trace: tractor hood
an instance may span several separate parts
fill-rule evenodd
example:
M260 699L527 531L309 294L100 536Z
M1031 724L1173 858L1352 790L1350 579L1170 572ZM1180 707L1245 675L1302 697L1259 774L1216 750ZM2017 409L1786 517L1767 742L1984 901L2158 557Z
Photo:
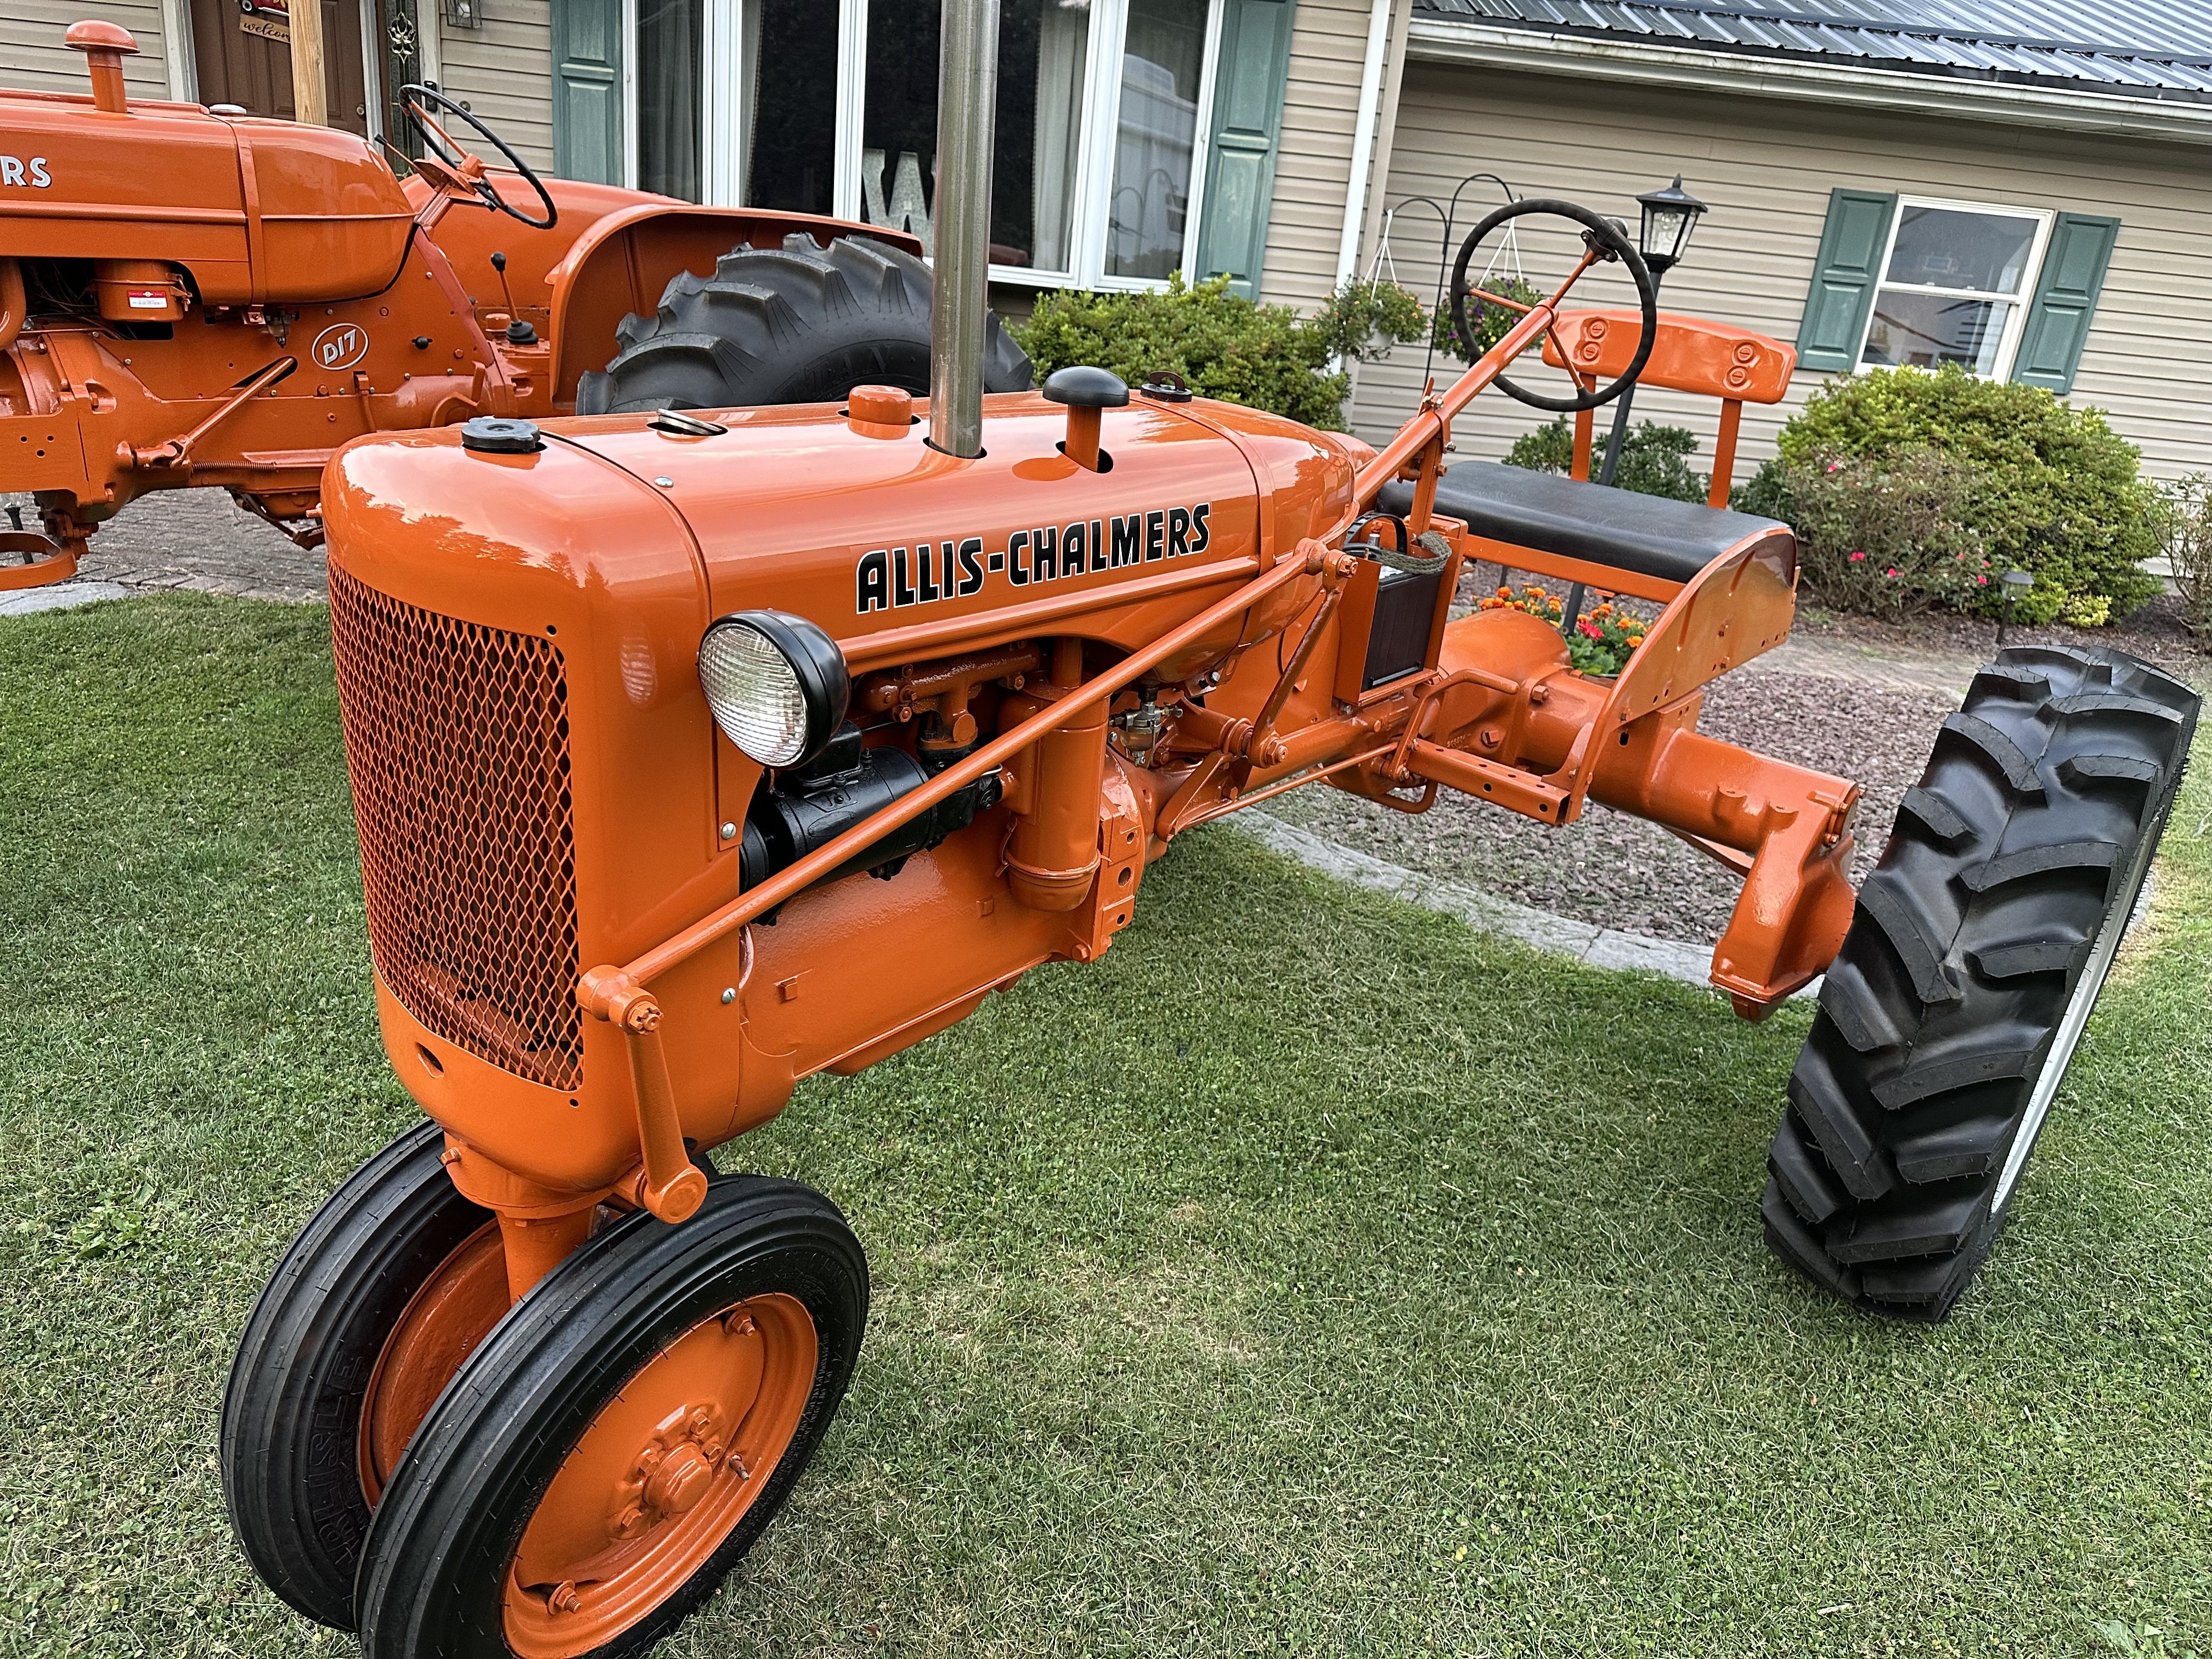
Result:
M732 611L771 609L807 617L839 641L854 677L1040 637L1080 636L1124 651L1157 638L1344 514L1352 493L1352 450L1335 437L1231 404L1133 401L1103 419L1107 471L1081 470L1059 452L1067 414L1034 393L988 398L984 457L958 461L927 447L924 425L858 427L826 405L708 413L726 431L696 438L656 430L643 414L548 422L532 453L472 452L455 428L358 439L330 462L323 486L342 686L362 652L347 719L399 672L420 677L418 719L451 720L463 747L543 692L518 690L525 667L558 680L562 744L594 796L574 802L580 931L589 960L622 960L736 892L736 860L718 827L743 818L761 771L718 735L698 679L697 648L709 623ZM1180 679L1277 627L1310 594L1298 583L1163 671ZM590 832L602 805L651 799L665 809L629 823L618 844Z
M242 116L218 117L198 105L139 100L126 111L100 111L88 95L0 91L0 252L29 258L163 260L188 269L205 305L322 303L379 293L397 278L410 234L411 206L391 168L361 137L338 131Z
M1079 634L1129 647L1163 631L1169 610L1194 612L1256 563L1340 517L1351 498L1351 442L1233 404L1152 403L1140 397L1103 420L1109 470L1091 473L1061 454L1066 413L1033 393L989 398L986 455L961 461L930 448L921 416L897 428L849 420L823 406L712 413L726 431L701 437L655 428L641 414L546 422L535 453L480 453L453 430L364 439L340 452L325 478L332 562L374 588L453 616L535 632L556 626L568 651L609 629L634 636L652 615L653 682L689 684L698 635L717 615L766 607L806 616L841 641L855 672L1045 632Z

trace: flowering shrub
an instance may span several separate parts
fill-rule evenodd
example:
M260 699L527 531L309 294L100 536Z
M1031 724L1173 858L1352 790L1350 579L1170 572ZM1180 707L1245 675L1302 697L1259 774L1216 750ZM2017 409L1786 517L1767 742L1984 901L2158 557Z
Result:
M2034 574L2035 584L2018 604L2021 621L2094 626L2128 612L2154 594L2158 585L2140 567L2156 550L2157 493L2139 473L2139 454L2094 407L2073 405L2039 388L1978 379L1954 364L1933 373L1913 368L1868 370L1826 382L1788 422L1778 438L1780 456L1793 483L1810 465L1831 457L1856 457L1879 469L1902 473L1908 451L1934 450L1964 466L1967 489L1950 515L1976 531L1997 570L2023 568ZM1937 600L1992 617L2002 605L1994 576L1989 586ZM1790 520L1802 533L1807 527L1802 514Z
M1616 674L1643 641L1649 625L1641 618L1617 610L1609 600L1604 600L1579 617L1567 641L1571 666L1580 672L1595 675ZM1478 610L1516 609L1528 613L1557 628L1565 619L1562 601L1540 586L1528 584L1517 592L1503 585L1480 603Z
M1978 609L1984 592L1995 586L1997 568L1985 553L1983 535L1966 521L1972 481L1972 468L1924 447L1887 456L1828 455L1788 467L1786 474L1804 577L1830 605L1893 619L1929 608Z

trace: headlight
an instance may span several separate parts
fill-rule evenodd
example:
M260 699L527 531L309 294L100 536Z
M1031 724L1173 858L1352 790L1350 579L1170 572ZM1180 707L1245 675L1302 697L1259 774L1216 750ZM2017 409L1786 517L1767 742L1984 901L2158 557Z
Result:
M848 666L840 647L819 626L802 617L772 611L750 611L720 618L710 626L701 642L698 662L702 687L720 728L743 753L762 764L784 769L801 763L818 753L846 718L850 690Z

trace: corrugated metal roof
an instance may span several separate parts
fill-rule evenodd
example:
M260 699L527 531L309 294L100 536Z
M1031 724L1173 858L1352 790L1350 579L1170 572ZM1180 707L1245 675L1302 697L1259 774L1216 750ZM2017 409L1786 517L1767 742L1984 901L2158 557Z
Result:
M1719 3L1717 0L1415 0L1416 13L1429 17L1717 51L1778 56L1949 76L2187 101L2212 101L2212 8L2197 0L1775 0L1775 3Z

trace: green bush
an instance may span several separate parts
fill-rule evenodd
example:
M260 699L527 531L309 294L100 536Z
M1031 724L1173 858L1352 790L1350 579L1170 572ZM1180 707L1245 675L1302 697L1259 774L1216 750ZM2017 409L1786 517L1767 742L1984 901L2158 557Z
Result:
M1029 320L1011 331L1031 360L1040 380L1060 368L1084 363L1109 369L1133 386L1158 370L1178 374L1200 395L1266 410L1316 427L1340 429L1349 378L1332 363L1376 356L1391 343L1419 339L1429 324L1416 299L1395 283L1347 283L1314 319L1300 319L1288 306L1261 304L1229 293L1226 276L1187 286L1178 275L1164 292L1110 293L1066 291L1043 293Z
M1963 463L1925 447L1900 451L1892 457L1826 457L1785 469L1785 483L1800 540L1800 569L1823 600L1841 609L1893 618L1932 608L1967 609L1994 589L1994 573L1980 534L1964 521L1976 482L1973 470Z
M1702 504L1707 497L1711 479L1695 471L1687 463L1698 448L1698 439L1688 429L1659 425L1648 420L1632 426L1625 438L1613 487L1657 496ZM1570 418L1563 416L1517 438L1506 457L1506 464L1528 470L1563 474L1571 471L1573 439ZM1604 451L1605 432L1600 429L1593 455L1593 474L1599 469Z
M1797 476L1808 465L1856 456L1893 469L1907 450L1931 449L1969 468L1972 481L1963 515L1998 568L2024 568L2037 578L2016 609L2024 621L2099 626L2133 610L2157 591L2140 563L2156 550L2157 495L2139 474L2139 452L2112 431L2100 410L2070 405L2045 390L1978 379L1954 364L1934 372L1908 368L1870 370L1826 383L1784 427L1778 441L1783 462ZM1966 604L1967 609L1993 615L2000 604L1995 582Z
M1761 463L1748 480L1732 488L1729 505L1733 511L1794 524L1794 507L1788 491L1786 469L1778 458L1771 458Z

